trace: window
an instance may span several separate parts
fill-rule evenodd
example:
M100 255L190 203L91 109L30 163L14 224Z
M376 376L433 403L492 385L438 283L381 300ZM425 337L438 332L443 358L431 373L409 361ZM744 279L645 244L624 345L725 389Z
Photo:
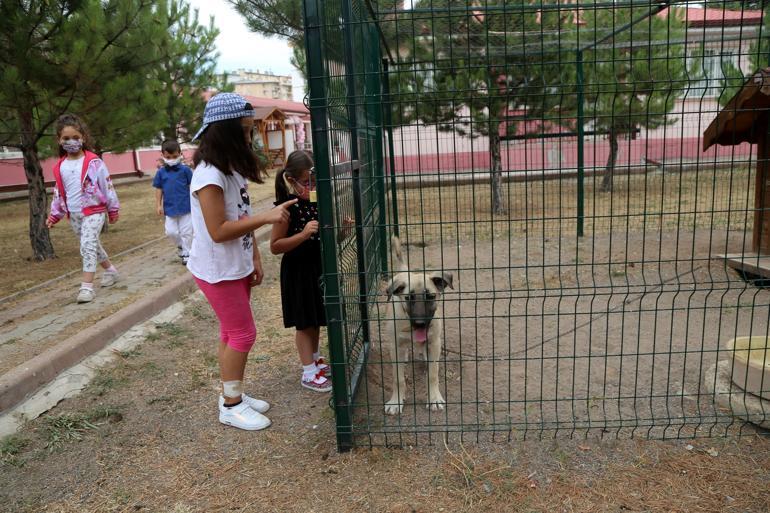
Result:
M696 97L704 96L711 97L719 96L727 84L726 78L741 73L738 64L738 59L733 49L721 49L707 48L703 50L703 57L694 57L690 59L691 68L698 71L699 80L691 84L690 90L687 96Z

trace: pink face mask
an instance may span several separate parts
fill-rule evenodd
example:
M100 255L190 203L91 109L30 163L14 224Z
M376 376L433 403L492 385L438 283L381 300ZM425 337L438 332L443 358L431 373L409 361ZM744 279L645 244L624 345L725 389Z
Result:
M81 151L83 144L81 140L75 139L66 139L61 145L66 152L71 154L75 154Z

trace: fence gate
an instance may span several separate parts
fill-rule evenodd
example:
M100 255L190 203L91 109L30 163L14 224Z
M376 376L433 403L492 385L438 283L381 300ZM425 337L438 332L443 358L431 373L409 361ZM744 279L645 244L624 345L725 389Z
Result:
M768 335L770 222L763 214L770 170L770 7L748 9L745 2L706 2L705 7L646 0L594 1L304 0L309 97L319 194L325 294L339 446L432 443L442 438L506 440L548 436L597 436L659 438L711 436L739 433L770 420L760 395L770 396L770 378L760 378L770 359L764 349ZM391 355L395 318L383 279L394 275L390 237L398 234L415 277L393 301L431 301L433 291L412 290L419 277L452 274L451 284L436 299L443 322L427 327L443 341L437 367L423 361L425 332L407 323L409 354ZM433 408L427 407L429 383L436 377L444 404L431 392ZM728 349L731 339L754 344L742 351ZM400 393L401 407L387 407L395 387ZM394 376L396 366L406 373L403 391Z

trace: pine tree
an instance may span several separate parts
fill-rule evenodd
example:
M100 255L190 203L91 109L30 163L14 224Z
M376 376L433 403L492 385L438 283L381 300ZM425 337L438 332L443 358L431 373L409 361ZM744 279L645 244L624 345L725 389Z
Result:
M304 50L303 5L303 0L228 0L243 17L252 31L269 37L278 37L286 40L293 46Z
M407 31L396 29L397 44L392 47L399 48L401 65L396 65L397 84L391 88L402 100L400 106L407 106L407 113L403 109L394 116L402 123L409 122L409 117L468 138L487 137L490 157L490 188L492 211L496 214L506 213L507 209L502 192L501 131L516 131L517 120L511 120L511 113L519 112L529 119L539 118L556 107L560 99L560 69L558 65L560 46L554 43L554 35L565 20L554 13L540 14L526 1L486 1L483 6L504 9L471 11L464 9L466 3L450 0L423 0L415 4L415 8L433 8L437 13L411 22L408 17L398 24Z
M675 121L669 116L675 105L675 101L684 94L688 79L687 58L684 44L669 44L670 41L684 40L685 26L673 16L663 17L653 15L603 41L611 33L650 12L650 5L640 8L618 7L610 9L602 8L591 11L583 17L585 25L580 28L580 39L583 43L596 41L601 43L584 52L585 88L584 112L588 128L607 135L610 150L600 190L611 191L619 147L619 138L633 137L639 129L654 129ZM571 109L576 110L576 104Z
M29 189L30 221L30 237L34 258L40 260L56 257L45 223L48 206L39 156L52 153L55 147L53 128L56 119L65 112L75 112L90 122L96 138L106 146L115 141L122 147L143 132L145 139L148 126L157 123L158 104L152 91L148 91L147 71L157 60L157 42L164 37L163 28L154 22L155 12L151 2L117 1L101 2L94 0L60 2L34 0L21 3L2 2L0 9L0 79L4 85L0 90L1 135L0 145L17 148L22 152Z
M211 18L208 25L200 25L198 9L193 9L183 0L171 0L168 7L166 20L168 37L162 40L161 60L155 70L156 80L162 85L164 122L161 138L188 142L199 125L205 103L204 92L213 87L220 91L232 90L215 71L218 55L215 50L215 40L219 33Z
M34 259L41 260L56 256L45 224L47 202L40 159L54 153L57 147L53 131L55 120L64 112L73 112L84 118L90 127L98 152L126 150L165 137L189 138L190 127L197 127L204 100L202 93L210 85L217 85L214 70L217 54L212 50L217 32L211 23L207 26L199 25L197 14L182 0L151 2L147 0L90 0L68 1L34 0L22 3L1 2L0 7L0 79L5 86L0 91L0 145L17 148L22 152L29 191L30 237Z

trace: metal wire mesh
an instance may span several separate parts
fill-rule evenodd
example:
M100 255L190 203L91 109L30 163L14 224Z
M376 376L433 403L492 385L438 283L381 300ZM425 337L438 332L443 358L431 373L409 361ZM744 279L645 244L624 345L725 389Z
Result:
M770 66L770 8L747 9L734 2L710 2L705 8L657 1L602 2L446 1L305 0L306 40L314 150L317 164L329 342L334 366L334 396L339 446L431 443L449 435L465 440L561 436L639 436L649 438L711 436L742 431L751 422L767 421L763 411L737 419L716 397L717 363L730 357L725 340L740 336L767 336L770 295L756 266L733 271L724 255L761 259L755 236L761 215L770 136L766 106L742 106L754 115L753 145L735 137L704 151L702 134L756 70ZM384 410L395 385L392 350L394 311L382 279L395 265L387 242L394 233L406 244L408 269L454 273L453 287L440 296L443 347L438 368L444 409L426 409L429 365L419 359L423 348L416 340L408 358L399 361L408 374L402 413L388 416ZM354 218L355 227L346 239L345 217Z

